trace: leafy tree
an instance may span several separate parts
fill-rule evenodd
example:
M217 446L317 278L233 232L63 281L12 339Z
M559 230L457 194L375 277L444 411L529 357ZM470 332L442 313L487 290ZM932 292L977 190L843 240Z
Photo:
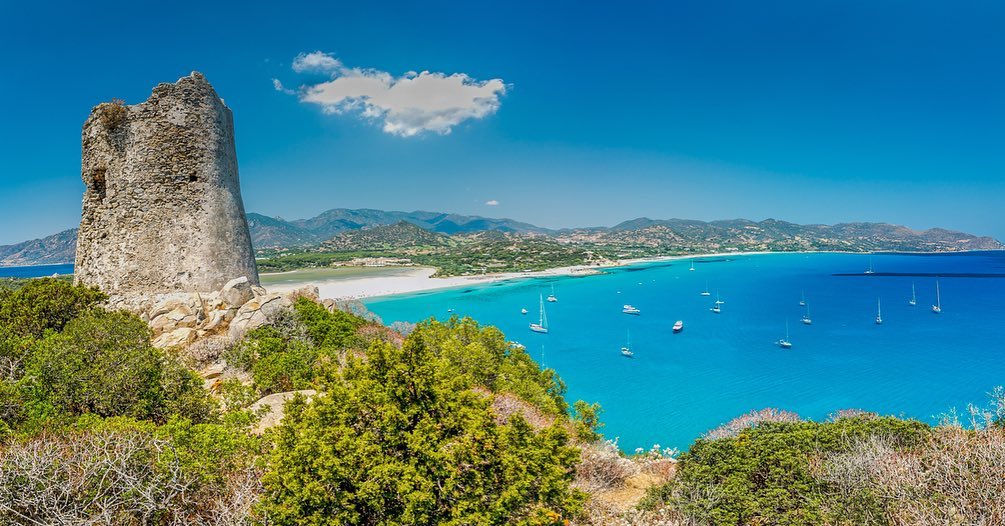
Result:
M308 404L301 397L289 402L263 482L267 493L260 509L278 524L328 525L481 524L558 524L579 512L583 496L569 487L578 451L569 446L566 431L559 424L536 432L518 415L503 424L495 422L487 397L470 389L479 382L434 353L428 335L411 336L401 348L375 341L363 357L350 357L344 369L331 374L323 394Z

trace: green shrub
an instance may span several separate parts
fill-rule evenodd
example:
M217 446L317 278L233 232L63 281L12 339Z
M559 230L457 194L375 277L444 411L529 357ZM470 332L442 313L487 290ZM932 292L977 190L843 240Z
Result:
M19 290L0 292L0 328L14 335L36 338L40 338L46 329L61 330L64 325L108 297L96 289L77 286L54 278L32 279Z
M402 347L374 341L364 358L349 357L345 368L332 374L321 395L308 404L298 397L288 405L263 482L266 490L261 509L277 524L327 525L384 524L558 524L579 512L583 496L569 487L579 451L569 446L565 430L559 424L536 432L519 416L513 416L506 425L495 422L486 396L470 389L478 382L468 374L458 374L457 366L433 353L427 336L411 336Z
M920 443L931 430L921 422L863 415L824 423L806 422L768 422L741 431L734 437L695 441L689 451L680 456L677 475L673 481L650 490L642 506L650 508L666 505L687 517L710 524L759 524L800 525L824 524L828 522L822 511L821 503L827 489L813 476L812 465L822 454L847 450L860 440L870 436L881 436L904 446Z
M471 376L476 382L494 392L511 392L550 415L565 415L569 407L564 399L565 386L552 369L541 370L525 350L507 342L502 332L494 327L483 327L471 318L455 318L445 323L432 320L418 324L408 339L426 347L436 356L442 358L445 366L454 374Z
M25 377L22 383L32 404L40 411L76 416L90 413L101 416L126 416L163 422L171 415L178 414L199 421L209 417L212 407L197 375L184 367L174 358L151 346L149 331L144 321L130 314L95 310L69 321L61 332L49 334L36 345L27 364Z

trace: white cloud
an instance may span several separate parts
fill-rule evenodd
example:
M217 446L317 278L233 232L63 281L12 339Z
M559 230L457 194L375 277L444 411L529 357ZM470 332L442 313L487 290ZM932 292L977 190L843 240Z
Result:
M332 72L337 70L342 67L341 62L329 54L320 51L316 51L311 53L300 53L294 60L292 64L292 69L296 72L300 73L307 72Z
M328 114L354 113L365 118L382 121L384 132L408 138L426 131L449 135L453 127L468 119L480 119L495 112L500 107L500 99L507 87L501 79L478 81L463 73L446 74L426 71L418 72L410 71L399 77L375 69L347 68L335 57L319 52L298 55L292 67L296 72L323 71L331 73L331 80L302 86L299 94L301 102L317 104Z
M286 88L279 79L273 78L272 81L275 90L287 94L295 94L294 90Z
M485 205L490 206L497 206L500 204L498 200L493 199L486 202L485 201Z

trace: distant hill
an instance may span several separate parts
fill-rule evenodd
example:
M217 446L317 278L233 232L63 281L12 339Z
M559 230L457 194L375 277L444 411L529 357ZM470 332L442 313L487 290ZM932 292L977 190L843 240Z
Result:
M322 243L320 248L331 251L384 250L420 247L442 247L452 245L451 240L447 235L430 231L406 221L400 221L392 225L382 225L366 227L358 230L345 231Z
M433 212L417 211L412 212L386 211L371 209L330 209L312 218L289 221L256 214L248 214L249 224L255 248L300 247L311 245L330 239L340 233L374 226L391 225L404 221L432 232L451 234L484 231L495 231L517 233L546 233L550 230L509 219L498 219Z
M332 209L309 219L293 221L292 224L314 233L322 238L327 239L341 232L369 226L394 224L404 220L430 231L446 234L481 231L485 230L520 233L538 232L543 233L550 230L509 219L498 219L434 212L418 211L408 212L367 209Z
M255 213L248 213L247 218L253 246L256 248L303 246L314 244L324 239L311 231L283 220Z
M744 219L713 221L709 222L679 219L659 220L638 218L607 228L574 229L560 233L558 238L564 241L608 245L684 248L693 251L712 251L725 249L748 250L824 250L847 251L905 251L936 252L974 250L999 250L1005 248L1002 243L992 238L937 228L921 231L915 231L903 226L880 223L847 223L832 225L803 225L772 219L756 222Z
M76 243L76 229L70 229L44 238L27 241L12 245L0 246L0 266L24 266L50 264L62 264L74 262Z
M615 252L643 255L671 252L706 252L724 250L780 250L891 251L938 252L972 250L1003 250L1005 245L992 238L938 228L921 231L884 223L845 223L834 225L803 225L771 219L758 222L742 219L705 222L694 220L636 218L614 226L571 229L555 231L512 220L422 211L407 212L366 209L332 209L312 218L291 221L254 213L247 214L254 249L313 249L328 241L328 247L373 245L384 241L399 248L405 242L438 243L444 239L427 237L434 234L444 234L460 241L473 235L484 241L517 236L548 237L558 242L608 248ZM48 237L0 247L0 266L16 266L73 262L77 230L71 229ZM334 240L341 233L358 232L380 226L394 227L341 238ZM418 229L410 229L401 223L413 225Z

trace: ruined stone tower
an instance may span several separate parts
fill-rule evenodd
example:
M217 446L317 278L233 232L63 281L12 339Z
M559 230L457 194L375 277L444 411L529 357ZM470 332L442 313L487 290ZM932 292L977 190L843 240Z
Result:
M107 102L94 108L82 129L82 177L86 186L76 251L75 278L78 283L97 286L108 294L153 293L176 291L198 292L216 290L233 278L245 276L255 285L259 281L239 185L232 114L202 74L195 72L173 84L158 84L147 101L130 107Z

